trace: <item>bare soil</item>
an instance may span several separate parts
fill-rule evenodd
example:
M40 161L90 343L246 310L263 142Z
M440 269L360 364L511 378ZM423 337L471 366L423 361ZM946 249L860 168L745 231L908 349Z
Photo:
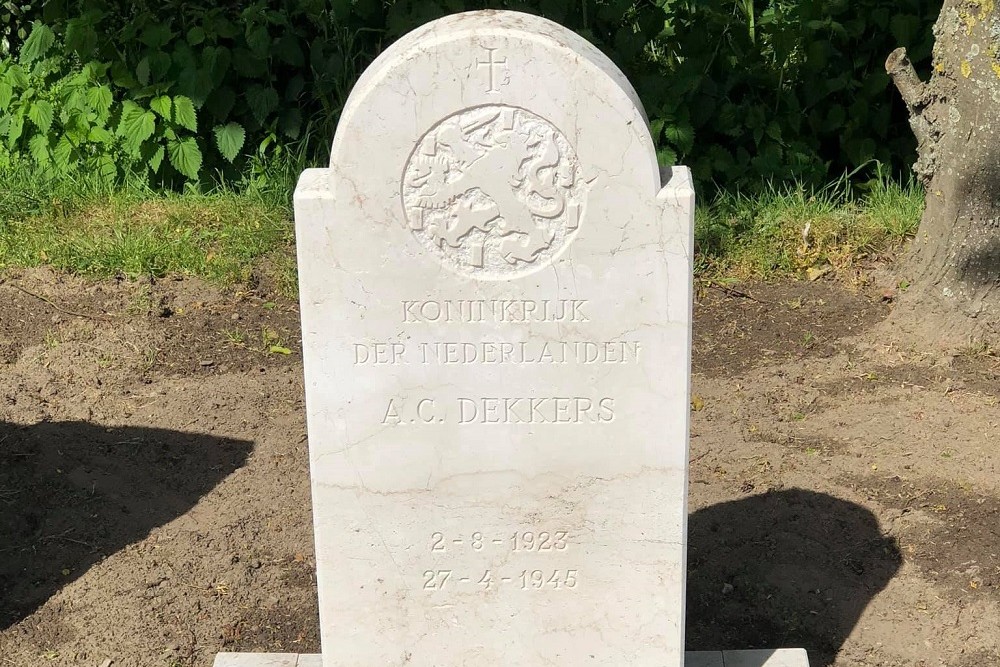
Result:
M115 667L208 667L219 651L316 652L319 647L297 305L260 293L216 289L196 280L90 282L40 270L6 275L0 285L0 667L99 666L109 658ZM880 296L820 280L700 291L696 311L690 486L688 649L805 646L815 667L989 667L1000 663L1000 408L1000 360L977 348L953 357L926 357L893 340L879 325L893 307Z

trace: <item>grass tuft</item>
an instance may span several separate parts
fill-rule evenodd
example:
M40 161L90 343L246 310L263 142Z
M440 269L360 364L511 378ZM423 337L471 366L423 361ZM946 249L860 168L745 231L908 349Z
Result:
M193 275L228 284L246 282L258 261L276 250L288 256L294 237L288 193L284 199L258 189L217 186L208 192L158 193L139 183L128 183L112 188L84 179L55 181L31 180L25 170L0 173L0 183L7 185L0 196L0 268L48 265L68 272L95 277L182 274ZM274 282L294 294L294 280L289 280L284 265Z
M916 232L924 206L924 191L916 184L901 185L889 179L875 180L862 195L847 193L836 184L821 191L808 192L799 186L782 190L774 188L753 197L723 193L708 205L699 207L696 216L696 274L703 279L716 280L768 279L783 275L804 275L829 268L838 271L849 269L860 260L884 258L898 252L904 242Z

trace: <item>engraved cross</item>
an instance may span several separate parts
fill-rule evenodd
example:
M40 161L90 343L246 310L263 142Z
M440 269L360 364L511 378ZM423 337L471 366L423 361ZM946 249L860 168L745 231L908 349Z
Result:
M505 85L510 81L508 76L499 77L500 72L499 68L503 68L505 72L507 69L507 58L496 59L494 53L498 49L489 47L484 47L488 54L488 60L477 60L477 70L487 66L489 79L487 92L500 92L499 85Z

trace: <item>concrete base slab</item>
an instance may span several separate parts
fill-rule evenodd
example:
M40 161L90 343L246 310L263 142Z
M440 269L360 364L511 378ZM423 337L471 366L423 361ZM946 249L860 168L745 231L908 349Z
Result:
M685 667L809 667L807 652L803 649L776 649L770 650L719 651L685 652ZM219 653L214 663L214 667L322 667L322 657L318 654L284 654Z
M776 649L770 650L713 651L686 652L684 667L809 667L807 652L803 649Z
M805 649L780 649L776 650L757 650L727 651L723 652L725 667L809 667L808 658Z

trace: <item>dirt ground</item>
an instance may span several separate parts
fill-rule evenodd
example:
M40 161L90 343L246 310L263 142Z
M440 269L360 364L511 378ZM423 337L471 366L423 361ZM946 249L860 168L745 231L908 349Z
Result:
M311 652L319 650L297 305L259 293L215 289L195 280L90 282L37 270L6 275L0 285L0 667L99 666L109 658L115 667L208 667L219 650ZM923 356L892 340L892 330L879 325L892 307L876 292L855 291L823 280L700 291L696 310L690 488L688 648L697 650L790 646L808 648L814 667L990 667L1000 664L1000 438L1000 360L973 346L956 356Z

